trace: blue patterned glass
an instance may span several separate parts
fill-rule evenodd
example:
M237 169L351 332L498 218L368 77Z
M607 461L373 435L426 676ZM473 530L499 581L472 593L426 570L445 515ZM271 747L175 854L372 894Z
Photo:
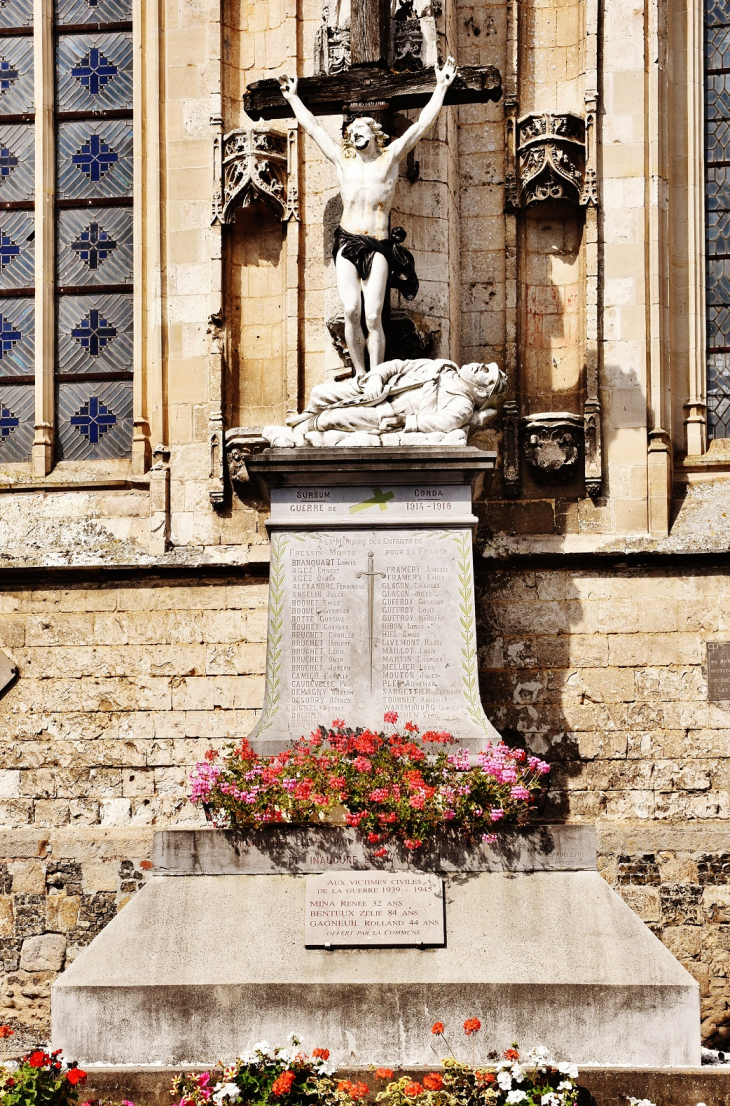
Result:
M93 111L105 109L132 109L132 48L131 33L125 32L104 34L82 35L62 35L58 38L56 59L57 71L57 111Z
M730 5L727 0L705 0L705 87L706 237L707 253L706 276L707 326L707 393L708 435L712 438L728 437L730 433L730 355L723 351L730 350L730 145L730 75L721 71L730 66Z
M0 125L0 201L29 201L34 199L34 125Z
M59 123L57 130L57 195L61 198L119 197L131 195L133 178L132 141L132 123L125 120L89 120L84 122Z
M34 376L34 300L29 298L0 298L0 378L18 376Z
M63 210L58 213L57 247L56 251L58 284L65 286L112 284L131 284L133 280L133 216L130 208L85 208L78 210Z
M33 28L33 0L0 0L0 28Z
M123 294L78 295L67 295L59 298L58 311L57 342L58 374L112 371L133 371L133 317L132 296Z
M35 401L33 385L4 386L0 380L0 465L12 463L24 463L30 461L34 437Z
M132 0L56 0L55 9L55 18L57 26L72 24L105 23L123 21L130 21L132 17Z
M28 113L34 111L33 38L23 36L0 36L0 116Z
M133 420L132 415L132 381L94 381L87 383L65 383L60 379L57 385L58 454L60 459L73 460L107 459L131 456Z
M0 211L0 293L5 289L33 288L34 284L34 220L33 213L28 211Z

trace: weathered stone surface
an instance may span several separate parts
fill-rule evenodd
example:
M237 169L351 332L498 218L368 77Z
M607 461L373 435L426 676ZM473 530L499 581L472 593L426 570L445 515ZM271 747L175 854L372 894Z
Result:
M386 856L376 858L358 831L344 827L267 827L251 831L183 830L158 831L154 836L152 857L155 873L173 876L250 874L352 870L473 872L488 871L567 871L594 870L596 866L595 833L592 826L546 826L501 831L497 843L466 842L447 834L438 835L431 848L425 847L414 854L391 843Z
M20 966L22 970L31 972L42 971L58 972L62 968L65 956L67 941L66 937L57 933L48 933L41 936L29 937L24 940L21 951Z
M325 1039L335 1058L362 1066L378 1063L385 1054L394 1065L429 1063L432 1018L456 1025L477 1010L486 1048L510 1039L539 1040L560 1056L583 1062L681 1066L699 1062L698 985L595 871L452 874L445 877L447 946L433 949L305 949L303 935L306 875L267 875L155 877L55 982L53 1005L53 1044L90 1062L119 1063L180 1062L194 1054L203 1062L236 1055L262 1036L279 1041L295 1025L307 1050ZM276 918L276 940L272 940L271 918Z

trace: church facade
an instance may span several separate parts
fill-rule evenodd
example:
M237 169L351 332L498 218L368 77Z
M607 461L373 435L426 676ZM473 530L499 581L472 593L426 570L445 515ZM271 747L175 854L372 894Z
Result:
M243 107L253 84L284 72L335 81L352 70L358 8L337 0L6 0L0 7L0 700L0 1020L31 1044L48 1028L51 982L149 877L153 829L203 823L188 799L187 774L204 753L250 733L263 702L268 583L267 506L245 474L256 429L301 411L312 388L348 373L331 249L341 210L333 170L291 117L253 118ZM391 355L499 363L510 387L500 418L478 441L498 453L497 469L479 501L475 548L481 697L492 724L554 765L541 818L596 823L603 875L701 983L704 1041L720 1047L730 1038L730 610L730 3L724 0L395 0L382 8L374 68L418 76L451 53L461 67L495 67L496 95L444 108L435 129L402 164L392 213L414 257L421 287L412 302L390 293ZM381 104L374 109L391 135L403 134L416 111ZM322 124L339 140L343 115L326 114Z

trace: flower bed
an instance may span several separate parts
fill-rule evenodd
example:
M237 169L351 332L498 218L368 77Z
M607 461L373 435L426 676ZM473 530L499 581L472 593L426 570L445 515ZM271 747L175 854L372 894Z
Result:
M364 832L377 857L385 854L387 841L397 837L409 851L420 848L445 826L468 838L494 841L496 827L523 823L550 766L521 749L489 743L474 762L446 731L428 731L419 736L418 727L409 722L400 730L396 729L397 715L390 711L384 718L393 728L382 732L348 728L343 720L335 720L330 727L322 726L307 739L301 738L285 751L271 758L259 756L244 738L223 757L212 749L191 773L191 801L203 804L210 820L219 828L256 827L274 823L317 824L338 818Z
M568 1063L555 1064L544 1047L533 1049L522 1062L517 1047L508 1048L501 1056L491 1053L484 1065L457 1059L453 1054L441 1061L441 1070L428 1073L419 1080L407 1075L395 1081L393 1069L380 1066L372 1075L379 1089L373 1093L368 1083L360 1080L338 1079L327 1048L315 1048L310 1057L299 1050L299 1040L292 1033L287 1047L271 1047L264 1041L230 1065L220 1064L211 1072L185 1074L174 1079L171 1090L177 1106L323 1106L365 1106L366 1102L394 1106L412 1106L416 1100L423 1106L575 1106L578 1098L578 1068ZM472 1043L481 1026L479 1020L473 1017L464 1023L464 1031ZM443 1040L444 1026L435 1022L432 1033Z

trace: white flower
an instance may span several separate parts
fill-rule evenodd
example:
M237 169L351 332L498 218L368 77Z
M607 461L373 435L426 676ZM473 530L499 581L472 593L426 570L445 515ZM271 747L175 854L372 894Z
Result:
M511 1074L507 1071L502 1070L497 1072L497 1081L498 1085L502 1091L510 1091L512 1087L512 1081Z
M561 1097L553 1092L549 1092L541 1097L541 1106L561 1106L562 1102Z
M557 1070L562 1074L567 1075L569 1079L577 1079L579 1075L579 1070L576 1064L568 1062L562 1062L557 1065Z
M511 1071L512 1077L515 1081L519 1083L523 1081L524 1075L523 1071L520 1065L516 1061L512 1066Z
M638 1099L627 1096L631 1106L655 1106L655 1104L648 1099Z
M540 1067L553 1064L551 1052L545 1046L539 1045L531 1049L527 1056L527 1061L535 1064Z
M271 1047L267 1041L263 1040L256 1043L252 1046L251 1052L254 1054L260 1053L268 1057L271 1057Z
M223 1100L226 1098L230 1099L232 1103L236 1102L240 1099L241 1095L240 1089L236 1083L227 1083L223 1085L216 1084L216 1092L212 1097L217 1106L223 1106Z
M524 1091L518 1090L512 1090L507 1094L506 1102L509 1106L523 1102L527 1099L527 1095Z
M567 1091L573 1089L573 1084L569 1081L563 1081L558 1084L557 1091Z

